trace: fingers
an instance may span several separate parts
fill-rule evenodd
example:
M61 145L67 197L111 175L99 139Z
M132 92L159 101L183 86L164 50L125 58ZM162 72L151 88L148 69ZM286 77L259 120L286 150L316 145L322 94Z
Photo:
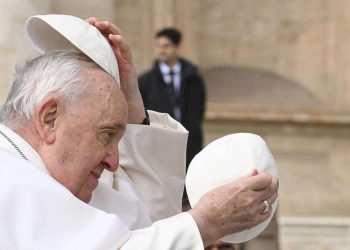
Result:
M117 45L124 51L128 51L130 49L128 44L125 39L121 36L120 35L116 35L110 34L108 38L110 39L113 44Z
M278 192L275 192L272 196L272 197L267 200L270 205L271 205L275 202L278 197Z
M131 50L127 42L122 36L110 34L108 37L114 47L119 49L120 56L123 57L123 58L131 61L132 57Z
M107 21L97 21L95 24L96 27L101 31L102 31L107 34L112 34L116 35L117 34L121 35L121 30L119 28L112 24Z
M114 35L110 34L108 37L111 42L116 45L119 46L120 49L124 52L129 52L130 50L129 44L127 42L122 36L118 35Z
M252 189L252 190L256 191L260 191L265 189L271 185L272 180L271 176L270 176L265 173L262 173L251 177L247 179L248 184Z
M255 169L251 170L251 171L248 175L248 177L250 177L258 175L258 170L256 169Z
M254 211L255 211L252 215L253 218L254 216L254 225L260 224L261 223L267 219L268 219L272 212L273 211L271 207L270 208L267 212L263 213L263 212L265 208L265 204L263 203L262 203L258 205Z
M89 17L89 18L85 20L92 25L94 25L105 37L111 45L114 51L117 58L118 59L123 60L124 63L128 63L132 61L132 56L130 48L128 44L125 39L121 36L121 30L117 27L111 23L107 21L100 21L98 20L94 17Z
M270 198L275 196L273 195L277 195L279 186L279 181L277 177L271 177L271 181L270 185L265 188L265 189L258 191L259 192L260 202L263 202L265 200L272 199Z
M94 17L89 17L89 18L85 20L92 25L93 25L100 30L100 32L104 33L104 35L108 36L109 34L120 35L121 35L121 31L118 27L111 23L107 21L99 21Z
M268 212L264 213L260 213L260 216L258 216L258 220L257 224L261 223L267 219L268 219L272 212L272 210L271 208Z
M278 192L279 188L279 179L277 177L273 176L272 179L272 183L271 188L272 186L272 192Z
M95 17L90 17L87 19L85 20L92 25L96 25L95 24L97 20Z
M270 207L271 210L272 206L272 205L276 200L278 196L278 193L277 192L275 193L270 197L266 199L261 202L260 201L259 207L259 211L262 212L263 212L266 206L265 201L267 202Z
M101 32L103 36L105 36L107 40L109 40L109 36L110 34L115 35L121 35L121 31L118 27L111 23L107 21L99 21L94 17L89 17L89 18L85 20L90 24L94 26Z
M257 192L260 198L260 203L259 208L261 213L262 212L266 206L265 202L266 200L269 205L271 209L272 204L275 202L278 197L278 188L279 184L278 179L277 177L272 177L272 181L270 186L264 190Z

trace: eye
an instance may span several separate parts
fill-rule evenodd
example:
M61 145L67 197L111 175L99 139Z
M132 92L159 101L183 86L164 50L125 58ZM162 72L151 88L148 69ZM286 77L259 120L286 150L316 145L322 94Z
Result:
M115 135L113 132L109 131L104 131L100 133L98 137L99 141L104 145L108 145L108 144L112 143L113 139L114 139Z

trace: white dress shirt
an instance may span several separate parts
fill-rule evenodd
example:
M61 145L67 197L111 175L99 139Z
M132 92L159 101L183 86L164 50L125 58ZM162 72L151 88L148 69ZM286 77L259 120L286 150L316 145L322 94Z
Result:
M175 94L178 95L180 95L181 85L181 66L180 62L178 62L171 68L164 62L160 61L159 66L160 66L160 70L162 74L163 79L166 84L170 84L171 82L170 70L171 71L173 71L174 75L173 81ZM179 107L175 107L174 113L175 117L176 120L179 121L181 120L181 108Z

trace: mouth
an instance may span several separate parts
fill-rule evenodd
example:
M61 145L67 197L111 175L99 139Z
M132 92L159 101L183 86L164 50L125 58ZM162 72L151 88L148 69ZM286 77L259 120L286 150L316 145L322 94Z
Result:
M90 173L98 179L100 178L102 173L100 173L96 171L93 171Z

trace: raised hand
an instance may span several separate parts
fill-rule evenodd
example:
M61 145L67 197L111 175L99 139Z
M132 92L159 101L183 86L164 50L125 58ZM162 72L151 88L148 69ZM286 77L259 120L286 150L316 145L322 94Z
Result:
M144 109L144 105L142 99L139 89L138 84L137 74L133 63L132 54L130 47L126 40L123 37L120 29L113 24L106 21L100 21L93 17L89 17L86 21L95 26L104 36L110 44L117 59L120 77L120 82L121 88L127 100L129 113L128 114L128 123L140 124L146 117Z

